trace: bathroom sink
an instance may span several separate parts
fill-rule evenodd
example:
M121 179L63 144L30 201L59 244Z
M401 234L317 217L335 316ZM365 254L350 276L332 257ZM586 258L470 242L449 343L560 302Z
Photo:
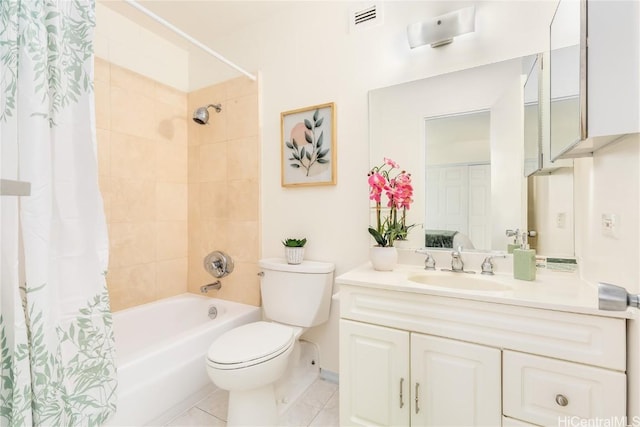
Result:
M458 290L479 291L504 291L512 289L509 286L483 277L462 273L452 273L451 275L431 274L421 274L409 276L408 280L412 282L433 286Z

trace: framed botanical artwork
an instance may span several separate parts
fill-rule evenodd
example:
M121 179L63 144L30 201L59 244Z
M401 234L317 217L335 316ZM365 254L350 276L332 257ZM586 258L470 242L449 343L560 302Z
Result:
M335 185L337 181L336 174L335 103L328 103L281 113L281 186L286 187Z

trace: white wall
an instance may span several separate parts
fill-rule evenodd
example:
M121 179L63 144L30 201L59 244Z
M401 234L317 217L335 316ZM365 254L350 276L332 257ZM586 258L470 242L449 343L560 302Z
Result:
M595 153L593 158L575 159L576 175L576 193L580 200L577 210L587 213L576 217L576 251L582 262L582 274L586 279L594 281L603 281L623 286L634 292L640 292L640 248L639 244L640 230L639 217L640 174L638 166L640 162L640 136L637 134L625 137ZM603 214L615 214L617 218L617 235L613 238L602 233L601 219Z
M623 286L631 293L640 293L640 138L639 134L627 136L595 153L593 158L575 159L576 235L576 254L579 258L582 276L591 283L605 282ZM628 361L629 417L640 417L640 326L637 318L629 321L627 361ZM617 232L615 237L603 235L601 224L602 214L617 214Z
M437 144L428 147L428 153L425 160L427 165L433 166L462 163L489 163L491 159L490 146L490 142L488 138L486 139L466 140L453 142L450 144Z
M573 198L567 196L573 194L574 176L572 168L563 168L556 171L551 175L533 176L532 194L535 211L533 219L529 224L529 228L538 232L536 249L538 253L558 257L571 257L575 254L574 241L574 203ZM558 221L558 215L564 215L564 223Z
M128 69L185 92L189 90L189 56L187 51L181 48L110 9L101 2L96 2L96 24L94 38L94 47L95 55L114 64Z
M300 2L299 6L219 41L222 53L250 70L259 70L261 77L262 156L261 161L263 256L280 256L283 251L279 240L288 235L306 235L309 241L306 253L307 258L335 261L338 275L366 261L371 240L366 230L368 222L368 190L365 177L369 167L368 139L367 92L372 89L543 51L547 44L547 26L554 10L548 2L477 2L477 32L437 50L426 46L411 51L406 40L406 25L468 5L469 2L426 2L384 2L384 25L348 34L348 13L354 2ZM284 188L280 186L280 112L332 101L336 103L337 116L338 182L334 187ZM330 322L308 333L306 337L321 345L321 367L338 372L337 307L334 303Z

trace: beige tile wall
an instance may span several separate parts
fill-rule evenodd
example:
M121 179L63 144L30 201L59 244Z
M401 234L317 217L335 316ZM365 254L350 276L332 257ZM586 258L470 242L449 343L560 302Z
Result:
M104 201L110 240L110 260L107 282L114 311L189 291L199 293L200 286L215 281L205 271L202 264L203 257L214 249L228 252L236 262L233 274L223 280L223 288L207 295L260 306L257 260L260 246L258 160L259 156L257 83L241 78L186 94L96 57L95 72L96 114L100 183ZM190 117L197 107L211 103L222 103L221 114L211 109L209 125L196 125Z
M105 206L110 242L110 260L107 281L113 310L118 310L187 291L188 245L188 218L187 203L188 197L187 122L188 118L186 94L100 59L96 57L95 68L96 121L97 130L100 184Z
M210 104L222 103L222 112L216 113L214 109L209 109L210 119L208 125L199 125L189 119L188 168L188 181L189 195L188 206L189 248L188 290L197 294L201 285L213 282L215 279L204 270L202 262L205 255L214 250L221 250L229 253L235 262L235 271L229 276L222 279L222 289L208 294L217 297L260 306L260 299L257 261L259 257L260 239L259 210L259 157L258 84L243 77L193 92L188 95L188 110L190 116L196 108Z

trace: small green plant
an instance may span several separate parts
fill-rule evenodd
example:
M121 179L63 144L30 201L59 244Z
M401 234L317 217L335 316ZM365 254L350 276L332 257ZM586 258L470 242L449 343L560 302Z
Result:
M282 241L282 242L285 247L302 247L306 244L307 240L306 238L300 239L290 238L288 238Z

